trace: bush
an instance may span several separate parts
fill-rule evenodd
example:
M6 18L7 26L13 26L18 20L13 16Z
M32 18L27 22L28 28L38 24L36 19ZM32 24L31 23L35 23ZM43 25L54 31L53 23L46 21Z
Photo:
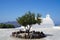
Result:
M11 24L5 24L1 23L0 26L0 28L15 28L15 26Z

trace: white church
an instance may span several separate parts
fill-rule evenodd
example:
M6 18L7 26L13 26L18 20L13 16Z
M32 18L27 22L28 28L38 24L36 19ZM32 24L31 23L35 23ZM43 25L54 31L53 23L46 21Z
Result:
M40 31L44 29L44 28L57 28L55 27L54 27L54 23L52 19L48 13L45 18L41 18L42 20L42 22L39 26L38 24L32 25L31 30L39 31L40 29ZM41 29L42 27L43 29Z
M40 18L42 19L42 23L39 25L37 24L31 26L35 27L45 28L47 28L45 27L50 28L54 26L54 23L52 19L48 13L46 16L46 18Z

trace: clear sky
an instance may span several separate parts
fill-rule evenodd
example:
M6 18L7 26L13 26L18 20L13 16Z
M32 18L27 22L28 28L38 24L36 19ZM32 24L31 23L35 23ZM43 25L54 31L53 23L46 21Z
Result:
M25 15L25 12L29 11L42 14L42 18L43 17L47 16L45 15L49 13L51 17L54 21L55 25L56 23L60 24L60 0L0 0L0 22L14 21L15 21L17 17L22 16L24 13Z

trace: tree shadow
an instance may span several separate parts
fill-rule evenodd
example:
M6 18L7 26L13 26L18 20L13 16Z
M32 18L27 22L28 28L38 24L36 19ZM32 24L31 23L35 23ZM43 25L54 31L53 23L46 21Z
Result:
M47 36L54 36L51 34L44 34Z

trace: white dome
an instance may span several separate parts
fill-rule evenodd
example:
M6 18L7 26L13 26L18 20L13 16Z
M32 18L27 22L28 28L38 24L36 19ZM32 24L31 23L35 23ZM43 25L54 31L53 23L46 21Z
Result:
M47 13L46 18L42 18L42 21L41 26L45 26L50 27L54 26L54 23L52 19L51 20L49 13L48 15Z
M50 28L54 26L54 23L49 14L48 15L47 13L46 18L42 18L41 17L42 21L41 25L35 24L36 25L32 25L32 27L36 27L40 28L38 27L43 28Z

